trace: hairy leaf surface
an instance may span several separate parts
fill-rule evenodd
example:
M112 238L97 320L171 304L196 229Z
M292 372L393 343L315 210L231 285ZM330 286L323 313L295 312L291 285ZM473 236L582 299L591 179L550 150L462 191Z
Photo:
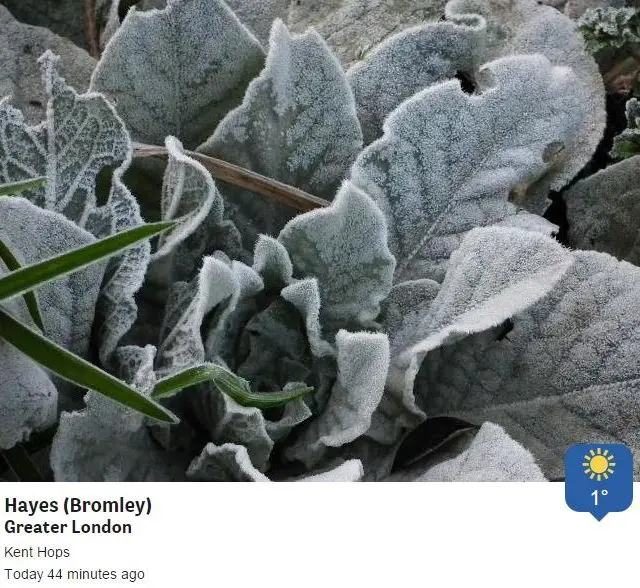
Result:
M99 358L104 365L110 365L112 355L120 341L133 325L138 315L138 307L134 296L142 286L151 258L151 246L148 240L124 251L117 256L109 260L103 285L97 302L96 313L98 323ZM92 211L87 219L86 228L99 239L139 225L143 222L138 203L121 179L122 168L114 173L111 190L106 204Z
M567 207L567 217L569 225L568 238L570 246L585 249L593 249L610 254L640 266L640 155L624 160L578 182L562 195Z
M490 227L470 231L459 248L454 252L447 274L439 290L429 281L412 282L394 290L382 317L392 344L392 357L387 380L387 390L375 415L368 436L382 443L392 443L397 440L404 428L411 428L426 417L414 396L414 381L424 357L431 350L474 333L478 333L494 327L535 303L551 291L574 261L571 253L553 240L538 233L513 229ZM411 294L411 303L405 300Z
M586 50L584 40L575 23L552 7L543 5L535 0L517 0L506 2L502 0L454 0L447 4L445 12L449 20L466 22L470 14L483 16L488 23L484 61L515 54L542 54L555 66L565 66L571 69L573 76L573 91L582 103L579 108L581 119L571 133L564 136L549 158L549 170L525 191L516 195L515 201L535 213L542 213L549 204L547 197L549 190L558 190L568 183L590 160L602 136L606 121L604 85L596 62ZM536 125L537 116L526 117L527 125ZM532 88L538 85L532 80L524 83Z
M347 181L330 207L314 211L297 217L288 223L278 238L288 251L296 278L317 278L321 301L320 315L323 326L332 336L340 328L348 328L352 326L368 326L378 314L380 302L386 297L390 289L395 265L395 261L388 248L386 224L381 213L368 196Z
M394 282L425 278L441 281L450 256L466 232L475 227L493 224L515 214L516 208L508 201L512 192L532 183L548 170L547 149L572 137L582 122L584 107L573 75L568 69L552 66L543 56L519 56L501 59L484 67L484 77L492 83L478 96L465 95L458 82L446 82L423 91L403 103L385 122L385 135L362 152L352 170L352 180L373 198L388 220L390 248L398 261Z
M53 424L56 420L58 392L43 368L0 338L0 371L2 378L0 385L0 448L7 449L26 439L33 431Z
M302 189L316 196L331 199L362 146L362 137L352 93L340 64L317 33L310 31L299 37L292 37L282 22L276 21L272 28L269 52L264 70L249 86L243 103L223 120L213 136L198 150ZM225 184L220 184L229 213L241 232L247 248L252 249L260 232L276 236L293 214L293 209L248 192Z
M22 113L12 107L7 99L0 100L0 127L3 139L0 143L0 182L10 182L44 176L49 178L43 187L23 194L40 207L62 213L82 227L96 204L96 177L104 166L117 166L130 159L131 147L127 131L111 105L100 95L91 93L79 94L64 82L57 71L58 58L48 51L39 60L42 67L48 101L47 116L42 124L31 127L25 124Z
M105 266L104 260L39 287L37 293L45 328L45 335L68 350L81 356L87 353L95 306ZM44 210L19 197L0 199L0 216L3 220L0 230L0 238L20 259L21 265L31 264L95 241L92 235L57 213Z
M430 24L409 29L391 37L376 47L364 60L357 63L348 71L347 75L354 92L365 145L382 136L384 119L406 99L433 84L455 78L458 71L473 72L481 65L480 59L483 54L484 32L484 21L479 20L470 26L447 23Z
M161 145L167 135L173 135L182 141L188 149L194 148L209 136L226 113L240 103L248 83L261 69L265 55L258 42L221 0L171 0L165 9L143 12L131 9L121 26L108 44L92 76L91 89L102 92L115 101L119 111L136 141Z
M16 20L4 5L0 5L0 61L3 65L0 75L0 97L11 95L12 103L22 110L27 121L32 124L38 124L45 114L47 99L41 83L41 71L36 62L37 58L47 50L51 50L62 57L61 72L71 85L82 90L88 87L91 74L95 65L95 60L87 53L68 39L57 35L42 26L32 26L18 21L22 19L15 12Z
M381 334L359 333L350 333L341 330L336 337L338 370L337 379L323 412L305 426L303 431L293 444L286 449L285 455L287 459L301 461L310 469L324 457L329 448L345 445L365 433L371 423L371 416L379 403L384 389L384 382L389 361L389 349L387 337Z
M497 423L535 455L547 477L562 476L563 454L567 446L580 442L623 442L638 455L640 422L640 355L636 352L640 341L640 320L638 316L640 269L626 262L619 262L605 254L590 252L574 252L576 261L551 293L528 310L512 318L513 326L506 334L484 333L441 348L426 357L416 383L417 402L431 415L452 414L471 421L488 420Z
M176 220L180 222L175 229L160 236L157 250L151 259L156 260L168 254L198 229L208 215L221 219L223 208L221 197L209 172L198 162L186 155L180 141L170 136L166 138L165 143L169 156L168 164L164 176L161 203L161 221Z
M269 482L268 478L254 467L245 446L228 443L218 446L209 442L198 457L193 460L187 471L187 475L191 480L213 482Z
M86 408L76 412L63 412L51 451L51 465L56 481L74 482L83 481L178 481L185 480L184 472L188 463L187 457L177 452L170 454L159 449L152 439L146 426L146 418L139 413L115 403L99 394L88 392L85 398ZM117 350L115 362L120 366L121 377L135 388L146 394L150 393L156 380L152 367L156 348L149 346L144 348L122 347Z

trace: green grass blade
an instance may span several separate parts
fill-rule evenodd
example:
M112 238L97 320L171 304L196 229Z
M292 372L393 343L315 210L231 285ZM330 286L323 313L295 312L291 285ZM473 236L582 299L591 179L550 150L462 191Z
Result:
M152 418L163 422L178 423L177 417L171 412L118 379L65 349L20 322L0 307L0 336L33 360L69 382L94 391Z
M0 184L0 197L14 194L38 188L42 186L46 183L47 179L46 177L38 177L32 179L9 183L4 184Z
M35 292L25 292L23 296L27 307L33 321L42 330L44 330L44 324ZM7 267L9 271L19 270L22 267L17 259L6 244L0 239L0 259Z
M141 225L94 242L88 245L40 262L23 267L0 278L0 301L23 293L55 279L83 268L101 259L111 256L136 243L154 236L175 226L175 222L161 222Z
M202 364L182 371L158 381L150 397L157 399L170 397L179 391L187 387L210 381L214 383L220 391L226 394L242 406L249 406L264 409L280 406L312 392L313 388L302 386L293 390L285 391L256 393L252 392L247 381L220 366L213 364Z

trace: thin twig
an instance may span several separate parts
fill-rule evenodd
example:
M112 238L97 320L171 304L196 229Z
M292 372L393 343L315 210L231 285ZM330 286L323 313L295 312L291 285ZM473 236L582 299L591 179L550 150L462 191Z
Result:
M84 7L84 17L85 39L88 49L89 54L93 57L97 59L100 57L100 51L97 31L95 9L95 0L85 0Z
M304 212L327 206L331 203L297 188L267 177L247 169L197 152L185 151L189 156L202 164L210 173L213 177L228 183L281 202L298 210ZM135 157L168 156L167 148L159 146L134 143Z

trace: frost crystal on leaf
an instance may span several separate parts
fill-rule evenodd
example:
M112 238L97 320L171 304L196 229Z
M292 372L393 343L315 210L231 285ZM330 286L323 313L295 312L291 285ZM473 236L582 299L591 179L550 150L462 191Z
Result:
M6 341L0 341L0 447L10 447L60 417L50 462L57 480L357 481L362 480L538 480L559 475L565 446L582 441L619 441L640 452L639 268L603 254L568 250L550 237L564 239L565 219L556 226L538 215L547 206L549 191L563 188L591 158L605 123L603 80L574 23L555 10L531 0L451 0L440 23L443 2L356 0L290 3L283 0L146 0L131 9L118 28L118 2L112 3L110 38L86 94L78 94L59 76L57 60L49 51L41 59L48 107L43 123L31 127L6 98L0 101L0 184L47 176L47 184L18 196L0 197L0 238L24 264L142 224L144 218L176 221L157 241L140 243L111 258L37 288L47 337L96 362L144 394L154 394L181 422L173 426L154 422L91 391L78 412L63 385ZM637 160L633 157L573 184L565 193L569 245L596 248L638 262ZM302 215L278 202L278 180L328 201L327 206ZM133 156L130 131L137 141L166 146L168 161ZM632 155L637 102L629 101L629 128L617 141L617 154ZM253 176L221 162L209 172L188 150L200 151L254 172ZM24 299L17 296L1 305L25 323L31 320ZM256 185L256 173L273 179L269 198L234 184ZM283 405L272 400L302 389L305 394ZM283 21L299 32L316 22L328 41L312 29L293 36ZM359 61L346 74L330 47L346 62ZM264 40L270 28L268 56L251 31ZM244 398L228 383L241 378ZM209 375L228 369L228 381Z
M567 142L581 125L584 116L582 98L576 89L574 75L567 68L553 67L543 56L521 56L500 59L484 67L483 75L490 83L479 96L464 94L458 82L446 82L423 91L406 101L391 114L384 124L385 135L361 153L352 170L352 180L373 198L388 219L390 248L398 261L394 282L425 278L441 281L451 254L458 246L465 233L475 227L497 223L516 213L516 208L508 201L512 192L527 186L543 175L548 169L545 153L549 145Z
M546 475L552 477L562 476L562 457L567 446L580 442L626 442L637 454L640 407L640 319L638 314L640 269L626 262L620 262L605 254L590 252L574 252L575 262L551 293L528 310L512 318L513 326L504 336L488 333L466 339L427 355L416 383L418 402L430 415L453 414L470 421L488 420L497 423L535 455Z
M387 392L374 416L372 428L367 434L378 442L391 443L397 439L403 427L410 428L425 418L425 414L414 396L414 381L424 357L431 350L471 334L484 331L501 323L545 296L557 283L573 262L571 254L553 240L537 233L512 229L492 227L472 230L451 257L450 267L439 290L431 281L412 282L394 290L381 318L394 347L387 379ZM403 300L409 293L416 297L410 306ZM398 317L398 305L405 313Z
M480 66L479 60L483 53L484 21L480 19L473 26L462 26L452 23L430 24L406 30L382 43L363 60L352 67L347 74L355 96L365 144L369 144L381 136L384 119L402 102L419 91L433 84L455 78L458 71L473 72Z
M91 88L112 98L136 141L162 145L166 135L176 136L191 150L209 136L226 113L240 102L248 83L260 71L265 56L258 42L221 0L171 0L165 10L142 12L131 9L122 25L108 44L92 76Z
M210 443L203 450L201 454L190 465L187 471L187 476L194 480L216 482L269 482L268 478L254 467L249 457L246 447L228 443L220 446Z
M287 459L302 461L309 469L318 463L330 447L339 447L352 441L364 434L370 426L372 415L382 396L389 360L389 349L387 337L381 334L355 333L340 331L336 337L338 370L337 380L322 414L310 421L301 435L285 452Z
M368 326L379 313L379 305L389 292L395 265L395 261L387 246L386 224L381 213L368 196L349 182L345 183L331 206L299 216L288 223L278 238L288 251L293 265L294 277L303 278L313 277L317 279L320 291L321 305L320 314L323 325L328 332L334 334L340 327L357 326Z
M30 359L0 338L0 371L2 378L0 385L0 448L7 449L24 440L35 430L52 425L56 421L58 395L55 387L44 370Z
M151 259L155 260L168 254L193 233L195 232L208 215L222 219L223 204L214 182L209 173L202 165L185 154L181 143L176 138L169 136L165 141L169 159L164 178L161 205L161 216L163 221L178 220L178 227L160 236L157 250Z
M48 100L46 119L37 126L27 126L20 112L11 107L7 99L0 101L0 129L11 142L0 143L0 181L13 181L47 175L47 181L44 187L24 193L36 206L61 213L99 238L139 225L142 221L138 203L123 183L121 178L131 159L131 147L127 130L113 108L100 94L88 93L78 95L57 73L58 59L48 51L40 59ZM149 260L149 243L144 241L109 260L104 284L96 311L99 323L99 352L101 360L106 364L122 336L129 330L137 314L137 306L133 297L141 285ZM110 194L106 205L97 208L96 195L97 176L105 166L115 166Z
M48 49L62 57L61 70L62 74L72 86L78 89L85 89L89 84L90 77L95 65L95 60L69 40L59 36L44 27L24 24L15 12L14 17L4 5L0 5L0 37L3 41L0 47L0 62L3 66L0 75L0 97L10 95L14 104L21 109L29 123L39 123L45 114L47 98L41 84L42 73L36 62L36 58ZM56 7L49 9L55 11Z
M147 240L122 252L108 261L106 276L97 304L96 313L98 320L99 357L103 364L110 365L111 356L122 338L134 324L138 314L138 307L134 297L144 282L151 256L151 246ZM86 223L87 229L99 239L139 225L143 223L138 203L121 179L122 170L117 170L114 174L110 193L107 203L91 212Z
M48 51L40 58L48 97L47 117L42 124L32 127L26 125L20 112L11 107L7 99L0 100L0 128L5 139L0 143L0 182L11 182L45 175L48 179L45 187L23 194L40 207L61 213L82 226L96 203L96 177L103 167L111 165L118 166L130 158L131 148L127 132L122 121L116 116L112 106L101 95L88 93L79 95L65 83L56 71L58 58ZM12 143L6 142L9 136Z
M317 33L310 31L299 37L292 37L282 22L276 21L272 28L269 52L264 70L249 86L243 103L223 120L211 138L198 150L330 200L362 147L362 136L352 93L340 64ZM260 232L276 236L293 214L291 209L235 187L220 184L231 217L241 231L246 247L252 248Z
M155 367L163 377L182 369L202 363L205 359L205 350L201 335L202 323L205 315L226 300L238 296L238 283L231 268L221 261L210 257L204 260L200 273L190 284L176 283L174 289L167 305L167 313L162 327L161 342Z
M611 166L578 182L562 195L567 207L567 216L569 225L568 240L570 245L577 248L592 249L607 253L640 266L640 156L636 156Z
M82 357L87 354L96 303L106 263L102 261L38 287L37 294L45 329L45 335L60 345ZM93 236L58 213L40 209L23 198L13 197L0 198L0 239L19 256L22 265L34 263L88 244L96 240Z
M627 121L627 128L614 138L610 155L617 159L627 158L640 153L640 103L637 98L633 97L627 101L625 109L625 114Z
M149 435L144 416L93 392L88 392L85 398L86 408L76 412L63 412L51 451L51 466L57 481L176 481L185 480L184 474L188 461L178 453L169 454L160 450ZM124 347L118 349L116 362L122 369L122 377L134 387L144 393L149 394L156 380L153 370L155 348L150 345L144 348Z
M363 478L364 474L362 463L356 459L351 459L327 471L318 473L300 478L298 481L303 482L354 482L359 481Z
M480 15L487 21L486 49L484 55L484 61L515 54L539 54L545 56L552 65L570 68L572 72L572 94L580 99L580 104L564 105L569 110L573 109L578 127L564 137L557 150L552 150L547 173L527 190L516 195L515 202L540 215L549 205L547 197L549 190L558 190L571 180L589 161L602 137L606 119L604 86L598 66L592 56L586 52L584 40L574 22L552 7L543 5L535 0L453 0L447 4L445 12L447 19L457 22L467 22L468 18ZM533 88L538 85L532 80L523 82L533 97L538 94ZM533 115L529 124L534 124L538 117ZM547 100L538 95L538 99Z

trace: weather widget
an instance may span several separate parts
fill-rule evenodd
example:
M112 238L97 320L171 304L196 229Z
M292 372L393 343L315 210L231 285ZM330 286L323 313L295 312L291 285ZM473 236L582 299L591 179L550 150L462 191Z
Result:
M631 505L633 498L633 458L629 448L621 444L578 444L570 447L565 454L565 499L568 506L574 511L591 513L599 522L610 512L618 512L626 510Z

